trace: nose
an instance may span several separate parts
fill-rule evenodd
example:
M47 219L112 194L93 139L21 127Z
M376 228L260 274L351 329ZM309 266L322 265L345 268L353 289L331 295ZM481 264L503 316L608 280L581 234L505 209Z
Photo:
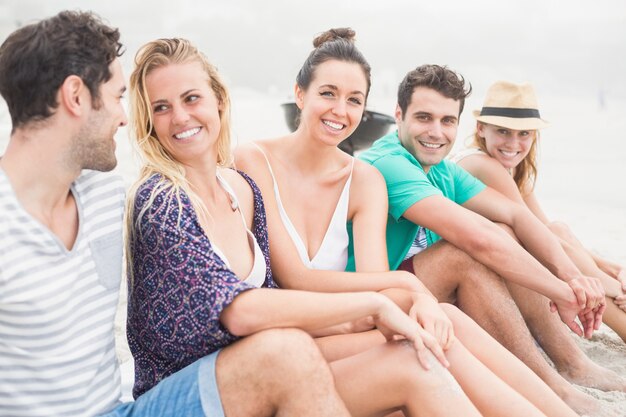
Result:
M172 111L173 112L172 119L172 123L176 125L184 125L189 119L189 115L187 111L181 106L173 106Z
M333 106L332 113L338 116L345 116L346 112L346 104L341 100L340 100L335 103L335 106Z
M436 138L440 138L442 136L442 132L441 125L439 122L435 121L431 124L431 126L428 132L429 136Z

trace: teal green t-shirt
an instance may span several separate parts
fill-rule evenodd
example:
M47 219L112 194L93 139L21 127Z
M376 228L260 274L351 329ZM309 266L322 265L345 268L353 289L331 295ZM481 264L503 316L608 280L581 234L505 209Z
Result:
M417 233L420 226L402 217L403 213L414 204L427 197L434 195L442 195L458 204L462 204L484 190L486 186L466 171L452 162L445 160L430 168L427 175L420 164L401 144L396 131L385 136L376 141L369 149L360 154L358 158L374 166L381 172L385 179L388 193L389 207L386 235L389 264L392 270L397 269L407 253ZM348 264L346 270L354 271L355 267L352 239L352 225L348 224L348 228L350 239ZM435 232L426 229L427 242L429 246L441 238Z

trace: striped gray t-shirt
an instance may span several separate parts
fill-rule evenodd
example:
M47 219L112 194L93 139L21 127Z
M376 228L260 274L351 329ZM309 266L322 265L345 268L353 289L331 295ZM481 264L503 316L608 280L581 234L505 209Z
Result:
M6 174L0 168L0 416L90 416L109 410L118 403L120 395L120 375L115 353L114 336L114 316L117 304L122 267L122 220L124 205L124 188L120 177L92 171L84 171L71 187L79 212L79 231L73 248L69 251L58 238L25 211L16 198Z

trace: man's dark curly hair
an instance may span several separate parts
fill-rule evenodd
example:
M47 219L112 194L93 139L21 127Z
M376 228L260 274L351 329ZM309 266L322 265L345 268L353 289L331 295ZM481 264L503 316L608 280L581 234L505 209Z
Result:
M53 17L22 27L11 34L0 47L0 93L7 103L13 126L13 130L28 123L44 120L52 115L58 105L56 97L59 88L68 76L76 75L81 78L89 90L92 98L92 105L97 109L100 105L99 86L111 78L110 64L123 53L119 31L104 24L99 17L90 12L64 11Z
M426 65L422 65L409 72L401 82L398 89L398 104L402 111L403 118L409 105L415 88L420 87L425 87L430 88L438 92L445 97L460 101L459 117L462 112L464 107L465 98L471 94L471 84L466 87L465 79L460 75L445 66L430 64Z

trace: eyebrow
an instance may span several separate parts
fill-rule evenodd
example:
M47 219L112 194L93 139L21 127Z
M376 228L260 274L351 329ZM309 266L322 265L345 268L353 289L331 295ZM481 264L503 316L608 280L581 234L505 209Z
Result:
M318 88L329 88L335 91L339 90L338 89L337 86L330 84L325 84L323 85L322 85ZM366 95L362 92L358 90L355 90L350 93L351 94L358 94L363 96L364 98L365 96Z
M413 118L414 117L419 116L431 116L432 118L433 114L432 113L425 111L419 111L412 113ZM458 117L453 115L444 115L440 118L445 119L443 118L448 118L458 121Z
M179 95L180 98L183 98L190 93L197 90L196 88L192 88L194 89L190 89L184 92ZM152 105L164 103L168 102L167 101L166 99L157 99L159 100L152 101L151 104Z

